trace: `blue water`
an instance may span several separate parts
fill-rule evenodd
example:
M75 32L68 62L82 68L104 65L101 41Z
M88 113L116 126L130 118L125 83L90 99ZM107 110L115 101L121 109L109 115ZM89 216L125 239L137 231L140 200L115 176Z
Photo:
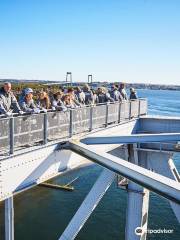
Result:
M15 240L57 240L86 195L102 170L102 168L96 165L95 165L76 170L57 178L52 181L56 183L66 183L76 177L79 177L75 183L74 182L75 191L71 192L66 192L48 188L36 187L16 196L15 199ZM111 240L118 239L123 240L124 238L127 198L126 192L117 188L115 181L78 235L76 239L81 240ZM180 227L167 201L154 194L151 194L149 216L149 223L148 227L151 229L165 228L174 230L174 234L152 234L148 236L148 240L156 239L165 240L180 240ZM141 97L147 97L149 104L149 114L180 116L180 92L171 91L143 90L139 90L137 94ZM3 213L3 204L0 209L1 231L0 238L4 236ZM174 158L177 167L180 171L180 155L176 154Z

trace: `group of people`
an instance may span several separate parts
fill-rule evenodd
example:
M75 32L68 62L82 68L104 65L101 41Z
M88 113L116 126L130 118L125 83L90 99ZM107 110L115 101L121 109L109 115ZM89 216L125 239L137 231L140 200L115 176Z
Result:
M34 113L47 112L48 109L55 110L66 111L70 108L75 108L84 106L89 105L101 104L109 102L124 101L130 99L138 99L136 92L134 88L130 88L130 94L129 99L125 89L125 84L121 83L119 86L114 84L110 87L112 88L108 91L105 87L99 87L96 91L90 88L88 84L85 84L82 88L78 86L74 88L70 87L66 89L60 88L58 92L46 91L42 90L34 93L33 89L29 88L25 88L17 99L12 91L11 83L5 82L3 86L0 90L0 113L10 117L14 113L22 114L25 113ZM35 94L36 101L33 99Z

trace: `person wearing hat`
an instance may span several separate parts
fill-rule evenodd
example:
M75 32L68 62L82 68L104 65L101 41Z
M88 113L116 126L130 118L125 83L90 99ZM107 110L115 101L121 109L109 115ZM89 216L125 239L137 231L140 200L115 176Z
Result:
M19 101L19 104L22 110L27 113L40 113L40 109L38 108L37 107L34 102L33 97L33 90L31 88L27 88L23 90L23 97L22 95Z
M18 103L16 98L11 90L11 83L9 82L5 82L3 86L0 90L0 114L5 114L6 116L10 116L13 114L11 113L16 113L23 114L23 110L22 112L21 109Z
M138 99L137 93L136 92L134 88L130 88L130 95L129 99L131 100Z

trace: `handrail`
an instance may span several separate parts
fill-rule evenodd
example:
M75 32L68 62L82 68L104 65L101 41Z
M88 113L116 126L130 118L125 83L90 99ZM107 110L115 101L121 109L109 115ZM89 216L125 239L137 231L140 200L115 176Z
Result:
M106 105L110 105L120 103L135 102L140 100L141 101L147 101L147 99L145 98L138 98L140 99L125 100L112 102L100 103L88 105L84 105L74 108L67 108L66 112L67 111L74 110L81 108L91 107ZM40 113L26 112L22 113L24 114L15 113L11 113L13 114L9 117L6 116L6 114L0 114L0 119L4 118L8 118L8 119L12 117L26 116L31 115L35 115L40 114L45 112L42 110L40 110ZM47 112L61 112L63 111L59 110L47 109Z

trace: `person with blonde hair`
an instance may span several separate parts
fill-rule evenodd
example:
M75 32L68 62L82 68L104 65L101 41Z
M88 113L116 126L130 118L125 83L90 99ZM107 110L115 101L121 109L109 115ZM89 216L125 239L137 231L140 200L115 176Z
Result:
M38 95L37 105L40 109L44 110L45 113L45 108L46 110L51 108L51 103L48 95L45 91L41 91Z
M65 94L62 99L63 103L66 108L75 108L75 105L70 95L69 94Z

